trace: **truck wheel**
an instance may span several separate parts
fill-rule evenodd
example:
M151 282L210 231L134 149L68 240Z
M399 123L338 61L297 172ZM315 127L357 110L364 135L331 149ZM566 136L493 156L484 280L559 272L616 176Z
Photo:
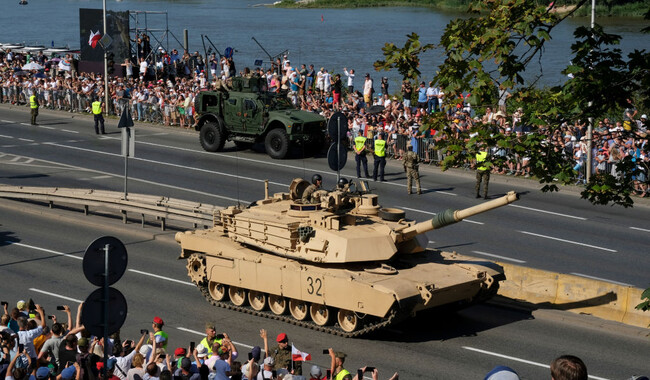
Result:
M225 137L222 129L220 125L214 122L210 122L203 125L200 132L200 143L204 150L211 152L216 152L222 150L224 146L225 142Z
M280 128L270 130L265 139L265 147L267 154L271 157L275 159L282 159L286 157L289 149L289 138L285 130Z

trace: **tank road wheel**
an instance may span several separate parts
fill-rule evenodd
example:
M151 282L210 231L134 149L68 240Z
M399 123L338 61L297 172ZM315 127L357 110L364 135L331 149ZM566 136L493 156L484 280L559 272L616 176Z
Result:
M226 297L227 292L227 288L225 285L215 282L210 282L208 288L209 293L212 298L217 301L223 301Z
M342 330L349 333L355 331L357 328L359 323L357 315L352 311L340 309L337 314L337 319L340 326Z
M310 314L311 318L316 324L320 326L324 326L328 324L330 320L331 313L329 308L325 305L312 303L310 307Z
M272 312L277 315L281 315L285 313L287 308L287 304L286 299L281 296L273 295L269 295L268 300L269 307Z
M196 285L198 285L203 282L206 278L206 271L205 258L202 254L194 253L187 259L187 263L186 267L188 271L188 275L193 283Z
M289 149L289 138L286 132L283 128L276 128L268 132L265 139L265 147L267 154L271 157L275 159L282 159L286 157Z
M264 293L251 290L248 293L248 299L249 303L254 310L260 311L264 309L266 307L267 297L265 293Z
M232 286L231 286L228 291L229 297L232 303L238 306L241 306L245 304L247 297L247 293L245 289Z
M289 303L289 307L291 315L297 320L301 321L306 319L309 313L308 305L305 301L293 299L291 299Z
M222 150L224 146L226 138L225 134L221 125L215 122L210 122L203 125L200 131L200 143L204 150L211 152L216 152Z

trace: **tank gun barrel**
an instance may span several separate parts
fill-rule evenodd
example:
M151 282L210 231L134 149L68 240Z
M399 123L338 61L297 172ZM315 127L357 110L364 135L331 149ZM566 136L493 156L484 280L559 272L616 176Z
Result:
M456 210L449 209L441 213L438 213L435 217L428 221L421 222L406 228L397 235L397 242L406 241L420 234L452 224L459 222L466 218L512 203L519 199L518 193L511 191L504 196L466 209Z

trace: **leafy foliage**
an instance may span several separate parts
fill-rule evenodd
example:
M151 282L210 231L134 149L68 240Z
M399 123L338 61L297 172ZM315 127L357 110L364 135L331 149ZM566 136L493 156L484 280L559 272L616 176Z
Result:
M406 37L408 38L403 48L396 47L394 43L386 43L382 49L385 59L374 63L374 66L377 71L382 70L389 70L395 67L405 80L412 80L416 81L419 77L421 73L419 70L420 62L419 55L424 52L434 47L432 44L428 44L422 45L419 40L419 36L415 33L412 33Z
M646 300L638 304L635 308L638 310L646 311L650 310L650 288L648 288L642 293L641 298L642 300Z

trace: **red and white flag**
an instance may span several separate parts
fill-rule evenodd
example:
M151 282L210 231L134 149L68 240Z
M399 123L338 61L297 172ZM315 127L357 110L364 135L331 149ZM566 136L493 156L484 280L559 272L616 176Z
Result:
M93 48L95 48L98 42L101 38L101 36L99 33L99 31L95 32L94 33L91 29L90 33L89 42L88 40L89 45Z
M292 345L292 360L295 361L309 361L311 360L311 356L310 354L299 351L296 347Z

